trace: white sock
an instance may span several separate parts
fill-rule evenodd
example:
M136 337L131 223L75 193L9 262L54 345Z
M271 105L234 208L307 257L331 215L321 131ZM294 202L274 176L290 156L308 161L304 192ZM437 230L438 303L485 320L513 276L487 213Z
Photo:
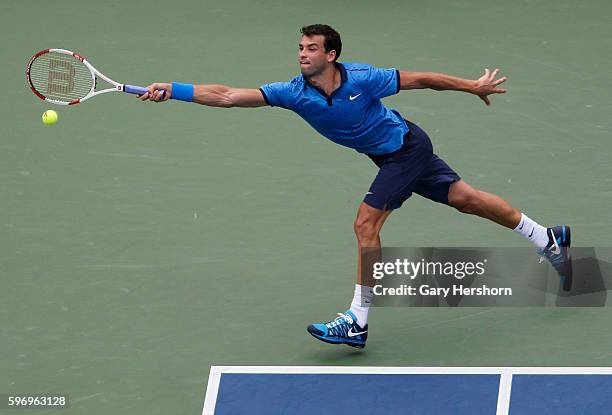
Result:
M549 239L547 232L547 228L540 225L522 213L521 215L521 219L518 225L514 230L529 240L533 243L539 248L544 248L548 245Z
M356 284L355 287L354 296L350 307L350 311L354 313L357 318L357 322L360 327L364 327L367 323L368 313L373 296L373 291L372 287Z

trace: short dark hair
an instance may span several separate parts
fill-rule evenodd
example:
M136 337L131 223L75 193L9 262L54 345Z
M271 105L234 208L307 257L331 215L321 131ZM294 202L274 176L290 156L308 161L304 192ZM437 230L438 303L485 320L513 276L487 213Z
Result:
M315 24L302 27L300 31L302 35L309 37L316 35L320 35L324 36L324 46L326 54L332 50L336 50L336 55L334 61L338 59L341 53L342 48L342 44L340 34L330 26L323 24Z

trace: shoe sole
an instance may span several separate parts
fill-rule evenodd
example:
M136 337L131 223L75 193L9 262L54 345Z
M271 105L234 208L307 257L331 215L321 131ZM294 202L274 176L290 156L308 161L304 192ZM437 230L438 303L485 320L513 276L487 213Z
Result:
M365 342L362 344L352 343L341 341L335 342L337 341L332 341L317 335L308 331L313 337L319 340L329 344L345 344L351 347L357 348L361 348L361 349L365 348Z
M565 231L563 237L564 235L564 242L566 243L566 247L564 247L568 250L567 259L567 266L568 264L567 271L568 276L563 276L561 280L563 290L567 292L571 290L573 283L573 267L571 255L569 255L569 249L571 245L571 227L563 225L562 227Z
M565 239L567 244L567 248L569 248L571 245L571 228L568 226L563 226L564 229L566 229Z

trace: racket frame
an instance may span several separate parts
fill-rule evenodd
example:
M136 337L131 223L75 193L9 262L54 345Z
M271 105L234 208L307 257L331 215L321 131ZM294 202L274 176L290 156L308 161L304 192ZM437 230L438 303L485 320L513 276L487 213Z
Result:
M129 85L121 84L111 79L98 70L80 54L68 50L53 48L41 51L34 55L30 60L27 66L27 80L30 87L37 96L47 102L59 105L74 105L87 100L95 96L110 92L127 92L140 95L146 92L146 88ZM56 100L46 97L34 88L33 84L30 77L30 68L33 62L40 56L49 52L54 52L72 56L82 62L89 69L92 79L92 88L84 97L71 102L65 102ZM97 81L97 77L102 79L114 87L95 91ZM126 86L128 90L126 91Z

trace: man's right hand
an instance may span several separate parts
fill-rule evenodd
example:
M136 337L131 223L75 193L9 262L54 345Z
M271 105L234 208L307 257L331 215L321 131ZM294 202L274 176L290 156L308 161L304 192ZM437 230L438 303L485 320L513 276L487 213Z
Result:
M164 102L170 99L172 94L172 83L153 83L147 87L148 92L138 97L142 101Z

